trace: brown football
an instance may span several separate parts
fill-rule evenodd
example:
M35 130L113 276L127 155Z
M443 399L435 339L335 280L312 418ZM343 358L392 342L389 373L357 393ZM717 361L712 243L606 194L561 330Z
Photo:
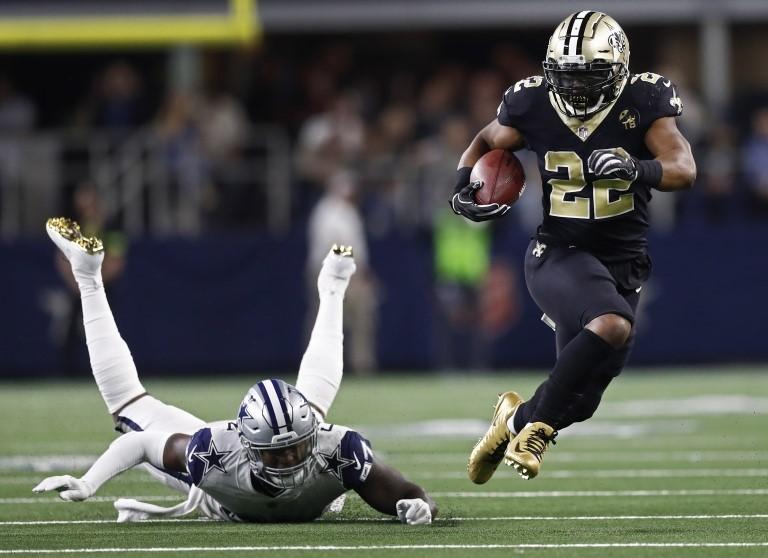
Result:
M503 149L495 149L484 154L476 163L471 172L470 181L480 180L485 184L475 192L475 199L477 204L485 204L494 203L512 205L519 199L525 188L525 175L522 165L517 157L512 153Z

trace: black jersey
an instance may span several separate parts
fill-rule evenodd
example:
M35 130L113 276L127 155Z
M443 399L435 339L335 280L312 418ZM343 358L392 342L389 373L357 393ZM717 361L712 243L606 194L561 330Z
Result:
M543 220L539 232L543 235L586 250L608 263L632 259L646 252L645 232L648 225L648 203L651 198L651 188L646 184L616 179L598 179L587 168L588 157L595 149L614 149L640 159L653 159L644 142L644 137L651 124L658 118L681 115L682 105L672 82L654 72L631 75L613 105L585 121L567 117L557 110L541 75L519 81L507 90L498 111L498 123L518 129L527 142L529 148L537 154L543 189Z

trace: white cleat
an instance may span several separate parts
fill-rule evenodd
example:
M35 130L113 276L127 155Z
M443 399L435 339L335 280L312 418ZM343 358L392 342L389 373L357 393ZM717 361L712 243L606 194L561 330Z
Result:
M73 273L79 285L101 286L101 266L104 256L104 248L101 240L95 237L86 237L82 235L79 225L73 220L62 217L48 219L46 223L46 232L70 263Z
M323 264L318 277L318 287L319 291L333 293L345 291L353 274L356 272L356 264L354 260L352 247L348 246L338 245L334 245L323 261Z

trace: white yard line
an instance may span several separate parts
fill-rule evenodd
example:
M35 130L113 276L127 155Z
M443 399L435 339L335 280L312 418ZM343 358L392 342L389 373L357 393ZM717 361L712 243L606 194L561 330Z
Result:
M429 494L436 498L442 497L463 498L549 498L572 497L658 497L681 496L756 496L768 495L768 489L702 489L698 490L637 490L601 491L597 490L593 491L516 491L496 492L444 491L434 491Z
M361 551L380 550L437 550L460 549L592 549L643 548L747 548L768 547L768 542L733 542L711 543L688 542L670 543L643 543L577 543L555 544L465 544L385 545L365 545L261 546L201 547L91 548L39 549L14 549L0 550L0 554L78 554L101 553L150 553L179 552L251 552L262 551L266 552L285 551L344 551L357 550Z
M436 518L435 522L470 521L580 521L647 520L715 520L768 519L768 514L719 514L715 515L636 515L614 516L510 516L488 517L450 517ZM116 520L92 520L0 521L0 526L34 526L57 525L96 524L115 524ZM387 517L375 518L336 518L327 515L322 521L339 522L385 522L394 521L394 518ZM140 523L184 523L197 524L214 522L206 519L153 519L144 521Z
M625 462L634 463L644 463L657 462L661 463L682 462L693 463L714 461L721 462L723 458L723 451L658 451L650 452L645 450L628 448L619 452L609 452L597 450L592 450L580 452L570 451L561 451L556 447L551 453L549 460L563 462L594 463L621 463ZM466 463L469 453L469 448L465 453L423 452L380 452L391 461L397 463L449 463L454 461ZM768 458L768 451L735 451L727 453L731 462L745 463L752 462L765 462Z
M637 478L727 478L768 477L768 469L617 469L615 470L565 470L547 471L546 478L568 479L575 478L610 479ZM409 478L425 480L438 479L466 479L466 471L445 471L443 472L406 472ZM508 471L502 470L495 473L494 478L517 478L518 474L512 470ZM4 483L0 479L0 484Z
M42 496L39 497L0 498L0 505L6 505L11 504L15 505L22 504L38 504L67 503L58 497ZM154 495L138 496L133 497L139 500L148 502L155 501L163 502L164 501L171 501L180 502L185 499L184 495L179 494L178 496L158 496ZM88 502L101 503L107 502L112 503L121 496L95 496L88 499Z

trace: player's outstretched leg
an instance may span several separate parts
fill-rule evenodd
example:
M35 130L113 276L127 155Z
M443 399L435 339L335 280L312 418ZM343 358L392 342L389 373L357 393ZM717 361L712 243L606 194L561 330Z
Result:
M296 387L310 402L320 416L320 420L324 420L339 389L343 373L343 299L350 280L356 269L351 247L334 245L324 260L318 279L318 290L320 301L317 316L307 349L302 359L296 383Z
M506 449L504 459L506 464L514 467L523 479L535 478L539 472L543 454L546 450L550 442L554 444L557 433L551 426L542 422L534 422L526 425L518 435L513 438Z
M523 400L517 393L510 391L500 395L495 408L491 424L484 436L477 442L472 451L467 466L468 476L471 481L477 484L482 484L488 481L494 473L502 459L513 434L508 427L508 422L513 416Z
M48 219L45 230L70 263L74 277L80 290L86 339L92 371L100 392L110 413L114 413L131 401L146 392L140 381L128 347L120 335L108 304L101 276L101 266L104 256L103 243L97 238L83 236L77 223L70 219L60 217Z

